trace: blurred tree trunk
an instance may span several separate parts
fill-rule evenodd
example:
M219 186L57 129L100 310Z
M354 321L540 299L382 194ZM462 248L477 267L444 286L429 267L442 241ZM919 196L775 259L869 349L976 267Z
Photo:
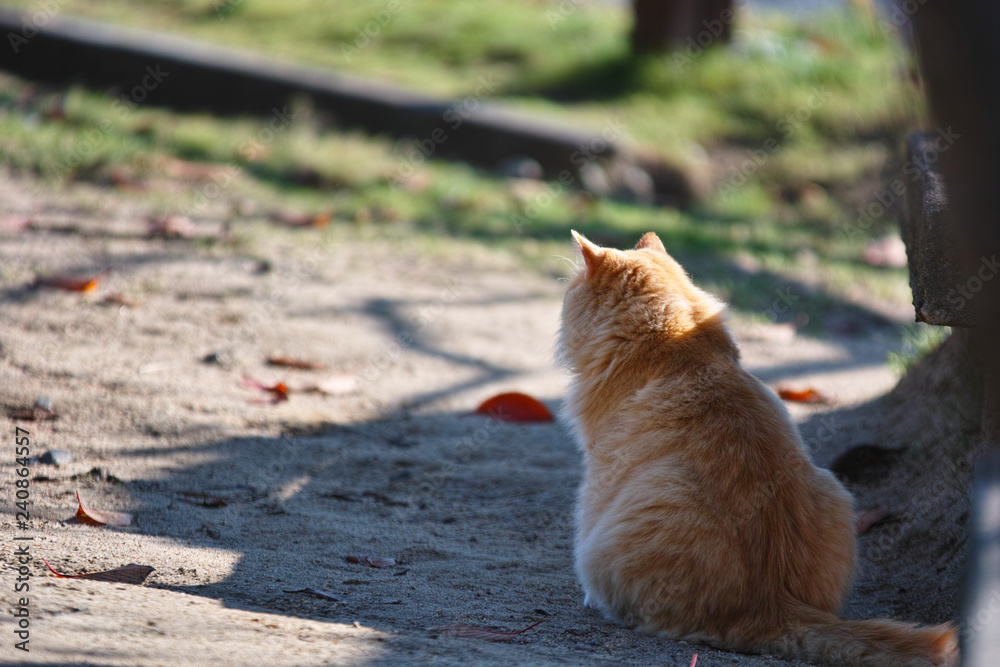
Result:
M717 43L729 42L734 14L734 0L633 0L634 25L631 37L633 53L661 53L688 47L700 50Z

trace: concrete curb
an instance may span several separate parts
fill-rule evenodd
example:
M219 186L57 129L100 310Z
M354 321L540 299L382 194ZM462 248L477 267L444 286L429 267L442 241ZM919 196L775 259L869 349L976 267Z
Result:
M6 43L0 46L0 67L25 78L54 83L78 83L97 88L143 89L142 103L184 110L201 110L227 114L270 114L283 108L294 96L308 96L317 110L332 114L339 126L359 128L371 133L416 139L436 158L457 159L493 169L513 157L528 157L538 162L547 178L565 177L567 170L576 180L588 162L614 162L625 153L616 140L547 123L490 106L472 95L464 107L460 102L445 102L384 85L324 70L277 62L257 55L220 48L187 39L52 15L41 25L18 11L0 8L0 30Z

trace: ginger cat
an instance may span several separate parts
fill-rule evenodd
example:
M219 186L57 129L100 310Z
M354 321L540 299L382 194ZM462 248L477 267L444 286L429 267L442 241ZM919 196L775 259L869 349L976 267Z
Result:
M725 305L693 284L654 233L645 234L632 252L600 247L573 231L586 265L568 286L562 313L561 352L574 377L565 408L584 452L585 469L576 516L575 568L585 593L585 604L598 609L608 618L645 631L742 652L771 654L832 666L926 667L957 664L957 641L951 626L921 627L885 619L850 621L835 616L852 584L855 567L854 513L851 496L829 472L813 466L783 404L739 364L739 353L724 324Z

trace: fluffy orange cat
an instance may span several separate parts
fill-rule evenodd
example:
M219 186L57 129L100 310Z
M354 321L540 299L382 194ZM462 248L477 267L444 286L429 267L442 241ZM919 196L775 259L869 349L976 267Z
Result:
M577 508L575 565L585 593L585 603L611 619L646 631L743 652L766 653L837 667L851 666L924 667L957 664L957 642L951 626L923 627L885 619L850 621L836 615L852 583L855 567L854 511L851 497L829 472L813 466L782 403L740 365L738 351L724 324L724 304L695 286L653 233L646 234L631 252L599 247L573 231L586 265L568 287L562 313L561 354L575 376L565 407L584 451L585 471Z

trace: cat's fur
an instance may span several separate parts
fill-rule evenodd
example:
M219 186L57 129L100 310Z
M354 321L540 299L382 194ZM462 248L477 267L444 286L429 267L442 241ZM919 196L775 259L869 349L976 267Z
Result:
M951 665L957 661L955 632L950 626L924 627L888 620L841 621L836 615L852 583L855 567L854 511L851 497L829 472L813 466L782 403L739 364L739 353L724 324L724 304L696 287L652 232L642 237L634 251L600 248L573 231L586 265L568 286L562 314L561 354L575 377L565 407L584 452L585 472L577 507L575 564L588 604L612 619L642 630L744 652L767 653L838 667L854 665L897 667Z

